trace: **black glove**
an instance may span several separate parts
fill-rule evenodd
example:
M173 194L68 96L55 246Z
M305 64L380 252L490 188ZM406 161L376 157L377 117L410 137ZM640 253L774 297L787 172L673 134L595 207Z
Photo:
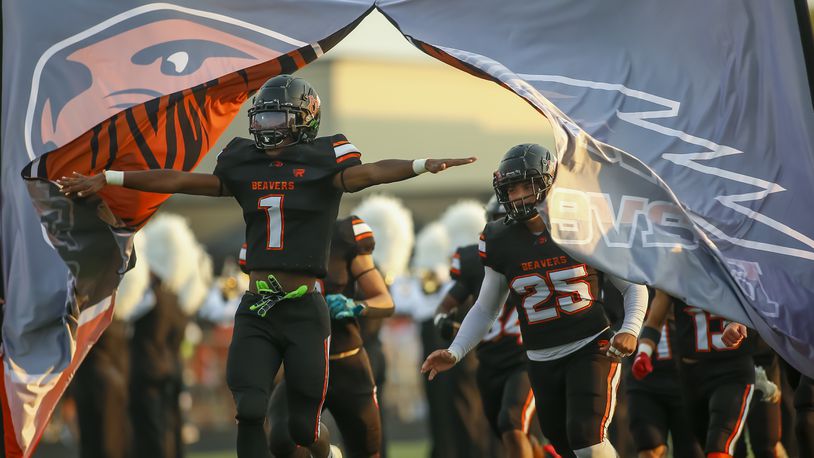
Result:
M442 338L448 341L452 340L460 327L460 323L456 321L446 313L439 313L434 318L434 324Z

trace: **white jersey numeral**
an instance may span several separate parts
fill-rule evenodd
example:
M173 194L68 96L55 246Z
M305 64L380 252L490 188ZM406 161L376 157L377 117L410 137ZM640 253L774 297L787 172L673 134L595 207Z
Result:
M590 290L590 285L586 278L588 273L584 264L571 268L549 271L544 278L541 274L535 273L514 278L509 286L522 298L522 306L529 324L536 324L556 319L563 313L568 314L575 314L591 306L594 300ZM552 293L557 294L553 305L545 305Z
M258 209L264 209L266 213L267 223L267 249L275 250L279 250L283 248L284 236L284 228L283 205L284 196L280 195L270 195L258 199Z
M504 309L500 316L495 320L487 333L482 340L487 341L495 340L503 336L520 336L521 332L516 308L508 305L504 304Z
M708 352L712 350L721 351L733 350L739 347L740 343L736 346L730 347L724 344L722 340L723 332L711 332L710 322L717 320L723 322L726 318L711 314L699 308L688 306L683 310L690 315L694 321L696 342L695 341L696 351L701 352Z

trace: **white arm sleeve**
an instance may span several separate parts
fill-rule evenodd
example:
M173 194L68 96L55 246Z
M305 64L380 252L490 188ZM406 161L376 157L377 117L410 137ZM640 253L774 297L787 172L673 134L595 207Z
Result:
M484 270L484 279L477 299L467 314L454 340L448 350L459 361L473 348L481 341L499 315L503 305L508 297L509 291L507 282L504 276L485 265Z
M648 292L646 286L629 282L613 276L608 276L611 281L623 295L624 299L624 320L619 332L623 332L631 334L638 337L640 331L645 318L648 304Z

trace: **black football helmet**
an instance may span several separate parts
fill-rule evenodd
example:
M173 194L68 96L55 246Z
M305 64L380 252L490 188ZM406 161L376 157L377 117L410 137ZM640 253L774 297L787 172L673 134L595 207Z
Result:
M509 220L524 221L530 219L538 214L535 205L543 200L553 183L556 174L557 160L554 155L543 146L536 144L522 144L513 147L505 154L493 176L493 186L497 200L505 209ZM523 182L531 182L535 203L526 203L524 199L510 200L508 189L510 185Z
M252 101L252 105L248 112L250 121L249 131L253 136L257 147L263 149L276 147L287 139L294 139L293 143L310 142L316 138L320 121L320 99L314 88L304 79L287 75L279 75L268 80L258 91Z
M502 218L506 216L506 211L504 207L498 201L496 195L492 195L485 207L487 221L494 221Z

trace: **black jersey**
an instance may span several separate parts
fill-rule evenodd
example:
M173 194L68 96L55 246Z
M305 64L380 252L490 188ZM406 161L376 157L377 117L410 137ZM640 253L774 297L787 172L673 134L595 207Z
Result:
M507 302L503 307L500 314L476 349L478 359L482 365L492 368L506 368L525 363L525 357L516 309ZM484 277L484 269L479 254L477 245L471 245L458 248L453 256L450 274L455 283L449 292L459 303L465 303L469 297L477 297L479 293Z
M525 347L529 350L543 349L566 344L598 334L610 324L601 303L601 273L593 268L572 258L550 239L547 231L536 235L530 232L523 223L495 221L487 224L481 239L480 255L485 265L504 275L507 280L510 292L508 302L517 309Z
M350 298L358 298L355 286L355 280L351 272L351 263L356 256L372 254L375 244L372 230L363 220L355 216L351 216L336 221L332 239L327 274L319 288L325 294L342 294ZM331 320L331 337L330 354L336 354L355 349L361 347L363 343L358 322L354 317L338 320Z
M234 138L219 155L214 173L240 204L246 225L246 239L247 247L246 270L276 270L302 272L321 277L325 275L332 228L337 216L342 192L333 186L332 178L342 170L361 163L359 151L341 134L330 137L321 137L310 143L302 143L284 147L278 156L271 157L256 147L252 139Z
M481 287L484 277L484 270L478 252L478 248L476 244L457 248L452 258L450 270L450 276L455 282L448 293L461 304L465 303L470 297L477 297Z
M752 354L755 332L749 329L747 337L735 347L727 347L722 341L726 318L711 314L697 307L691 306L678 299L673 298L674 312L681 356L693 359L726 359L735 356Z

